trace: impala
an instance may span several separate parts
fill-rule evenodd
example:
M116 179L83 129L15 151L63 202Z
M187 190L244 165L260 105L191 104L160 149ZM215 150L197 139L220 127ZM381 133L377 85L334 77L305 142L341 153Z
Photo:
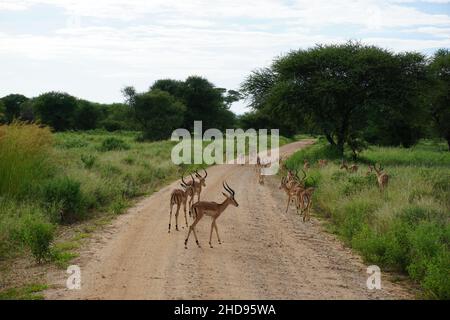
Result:
M223 188L228 192L228 196L226 193L222 193L226 198L222 203L213 202L201 201L194 204L192 208L195 214L195 220L189 228L187 236L185 240L185 247L187 250L187 245L190 234L193 232L195 239L196 243L200 248L200 245L196 234L195 227L198 223L205 215L211 217L212 219L209 242L210 247L213 248L212 243L211 244L212 238L213 228L215 229L219 245L221 242L216 221L219 217L225 210L230 204L236 207L240 206L235 199L235 191L229 187L227 183L223 181Z
M382 191L383 191L385 187L387 187L388 182L389 180L389 176L384 171L383 173L383 169L380 164L378 169L376 166L376 163L373 168L375 171L377 177L377 181L381 192Z
M286 212L287 213L291 202L297 200L296 196L299 191L300 191L301 187L294 182L294 180L289 180L289 178L285 177L283 177L280 184L279 189L283 189L287 195L288 197L287 205L285 213Z
M352 166L348 166L343 160L342 163L340 167L340 169L344 169L348 172L349 172L353 173L358 171L358 166L355 164L350 165Z
M271 163L269 162L267 163L260 163L257 169L258 179L259 184L264 185L264 181L265 175L261 173L263 169L266 168L270 167Z
M184 190L180 189L176 189L172 191L170 199L170 207L169 228L168 233L170 233L171 227L171 223L173 207L174 205L178 206L175 214L176 224L176 230L179 231L178 226L178 219L179 211L182 205L183 205L186 227L188 227L187 217L186 212L186 206L188 197L191 196L191 200L189 206L190 208L192 200L193 194L193 188L185 183L182 176L182 186ZM191 210L189 209L189 213Z
M191 207L192 209L192 203L194 198L195 192L195 191L193 186L195 181L191 174L191 179L193 179L189 182L187 182L184 180L184 176L182 174L181 179L181 185L184 189L186 196L186 202L189 197L189 205L188 203L189 211L189 216L192 216L192 212Z
M319 159L318 162L318 166L321 168L325 167L328 163L328 160L324 159Z
M198 200L196 201L200 201L200 195L203 187L206 187L206 178L208 174L206 170L205 169L201 169L205 172L205 175L203 176L200 175L196 169L194 172L199 181L196 181L190 173L192 179L193 180L186 183L185 184L189 186L192 186L194 192L195 193L193 194L198 196Z
M303 214L303 221L310 221L310 211L312 204L312 195L315 189L311 187L307 188L305 186L307 177L306 173L303 169L303 177L300 179L298 176L297 171L295 176L297 181L298 189L296 196L297 211L300 209L300 214Z

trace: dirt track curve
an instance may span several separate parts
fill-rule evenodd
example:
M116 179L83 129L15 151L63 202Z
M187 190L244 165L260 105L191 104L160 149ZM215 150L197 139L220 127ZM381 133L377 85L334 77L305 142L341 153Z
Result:
M213 249L208 244L210 217L204 217L197 227L199 239L202 248L198 248L192 236L187 249L183 248L187 230L181 213L179 219L180 231L167 233L169 214L169 199L171 190L179 184L175 182L140 202L94 238L75 263L80 264L82 275L82 289L69 291L65 287L66 272L59 271L49 276L49 280L56 288L46 292L46 298L51 299L398 299L413 298L406 287L388 281L387 276L382 275L382 289L370 291L366 287L366 267L358 256L353 254L331 235L325 232L319 220L313 215L311 222L303 223L292 207L286 215L285 211L286 197L278 188L279 182L275 177L266 178L266 185L258 185L253 167L236 165L217 165L208 169L207 187L202 193L202 200L222 201L222 181L226 180L235 191L239 207L229 207L217 221L220 234L223 244L219 245L213 233ZM283 146L280 150L281 154L290 154L312 141L301 141Z

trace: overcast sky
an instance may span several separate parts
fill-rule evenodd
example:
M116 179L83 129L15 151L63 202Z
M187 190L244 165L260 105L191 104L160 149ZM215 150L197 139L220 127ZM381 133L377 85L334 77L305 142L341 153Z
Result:
M123 101L120 89L126 85L133 85L140 91L146 90L155 80L162 78L184 79L190 75L200 75L207 78L217 86L235 90L252 69L269 65L273 58L292 49L305 48L321 43L339 43L354 39L388 48L396 52L410 50L431 54L439 47L450 48L450 0L314 0L207 0L0 0L0 97L10 93L21 93L31 97L50 90L65 91L80 98L106 103ZM244 102L232 106L233 111L240 113L246 111Z

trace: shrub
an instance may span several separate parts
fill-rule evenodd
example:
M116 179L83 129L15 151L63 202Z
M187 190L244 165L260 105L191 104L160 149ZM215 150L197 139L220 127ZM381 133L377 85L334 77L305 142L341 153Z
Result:
M106 130L110 132L118 131L121 130L125 129L125 124L122 122L115 120L109 119L105 119L107 120L103 120L100 125Z
M346 182L343 186L343 188L342 193L347 196L357 192L360 192L362 189L370 187L375 185L374 180L371 176L349 176Z
M110 138L107 138L103 141L101 146L99 149L104 152L108 151L117 150L127 150L131 147L130 146L120 139L112 137L108 137Z
M354 236L360 232L364 224L369 223L371 215L377 207L377 203L371 203L362 199L356 200L349 203L344 207L344 213L343 218L340 230L340 232L344 237L347 241L351 241Z
M133 156L129 155L127 156L123 159L123 161L124 163L129 165L133 165L135 162L135 158Z
M85 140L79 137L64 137L62 141L58 142L58 145L62 147L63 148L69 149L76 148L82 148L87 146L88 144Z
M80 183L67 177L63 177L61 178L56 178L49 181L43 185L43 197L47 205L52 204L59 204L61 209L61 222L68 222L82 218L85 210L82 194L80 188Z
M87 169L91 169L95 163L96 159L96 157L90 154L84 155L85 154L81 155L81 160L83 163L85 168Z
M427 291L430 296L434 298L438 298L448 300L450 299L450 252L447 250L443 250L427 264L427 272L422 282L423 286Z
M439 253L443 248L443 236L444 238L443 228L434 223L428 222L421 222L414 231L409 234L409 239L411 246L411 263L407 268L408 272L413 279L419 281L426 277L429 261Z
M24 217L22 227L20 231L20 235L23 241L31 251L31 252L38 263L40 263L44 260L50 256L50 246L53 240L54 236L54 226L49 223L44 221L38 216L29 216Z

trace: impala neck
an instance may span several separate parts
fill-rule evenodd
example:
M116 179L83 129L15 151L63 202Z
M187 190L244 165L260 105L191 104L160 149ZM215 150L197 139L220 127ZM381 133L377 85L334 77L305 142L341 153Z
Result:
M231 203L232 201L230 200L232 199L226 198L223 202L219 204L219 210L221 214Z

